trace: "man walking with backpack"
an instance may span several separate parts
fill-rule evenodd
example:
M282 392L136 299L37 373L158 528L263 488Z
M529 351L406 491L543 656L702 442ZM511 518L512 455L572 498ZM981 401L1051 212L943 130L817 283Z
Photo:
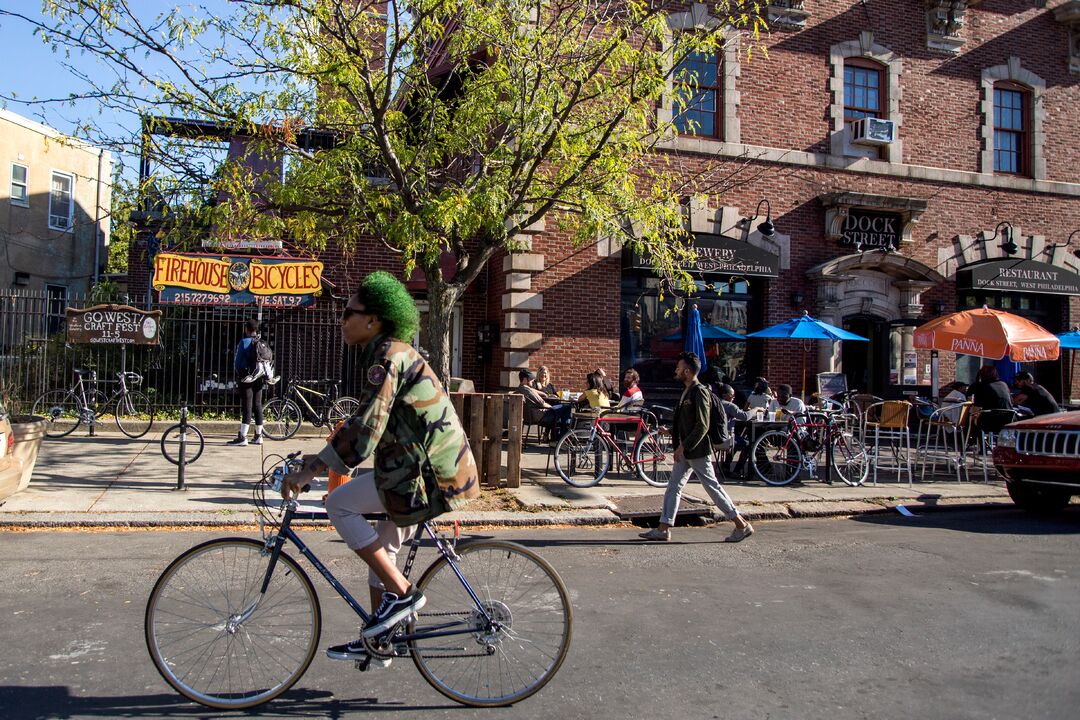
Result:
M711 408L710 391L696 379L702 364L695 353L684 352L680 355L676 368L675 379L683 383L685 388L675 411L672 432L672 444L674 448L674 464L664 497L659 527L639 535L643 540L668 541L678 510L683 489L692 472L696 474L701 484L725 517L735 523L735 530L726 538L726 542L739 542L753 534L753 527L738 512L717 479L712 465L711 448L709 435Z
M241 401L242 419L237 437L226 444L232 446L248 446L247 434L254 418L255 427L253 444L261 445L263 441L263 431L262 392L266 382L276 382L271 364L272 356L269 346L259 335L259 322L253 318L245 321L245 336L238 342L234 358L234 367L238 380L238 387Z

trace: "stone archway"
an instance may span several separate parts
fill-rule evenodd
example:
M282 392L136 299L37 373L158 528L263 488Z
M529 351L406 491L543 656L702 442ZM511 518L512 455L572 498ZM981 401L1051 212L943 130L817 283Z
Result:
M916 260L896 253L873 251L836 257L812 268L805 273L817 290L817 314L820 319L838 326L842 325L844 318L853 315L873 315L889 321L907 320L913 323L902 331L902 351L913 350L913 331L917 320L923 313L921 296L924 291L943 282L945 278L936 270ZM838 349L834 344L822 343L819 347L818 366L820 371L841 371Z

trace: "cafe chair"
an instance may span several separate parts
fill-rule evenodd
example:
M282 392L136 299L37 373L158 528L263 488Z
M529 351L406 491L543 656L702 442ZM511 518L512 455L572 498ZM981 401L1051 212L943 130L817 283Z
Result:
M909 487L913 487L913 476L911 464L911 444L910 417L912 406L908 401L889 400L872 404L867 407L864 415L863 430L864 442L868 447L873 470L872 482L876 487L879 470L895 470L897 474L897 482L902 482L902 477L906 472ZM887 449L883 462L882 447Z
M968 469L966 450L968 441L972 403L970 401L961 403L951 403L933 410L927 418L920 420L917 452L919 460L921 482L925 482L927 469L929 464L931 479L936 474L938 465L942 464L954 473L957 481L970 480Z
M988 466L992 464L992 453L995 446L998 432L1007 425L1017 420L1017 411L1013 409L992 409L981 411L975 416L972 431L976 439L975 451L982 467L983 483L988 482Z

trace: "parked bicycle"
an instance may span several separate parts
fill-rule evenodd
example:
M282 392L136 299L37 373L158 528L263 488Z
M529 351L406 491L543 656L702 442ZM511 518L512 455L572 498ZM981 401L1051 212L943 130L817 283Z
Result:
M117 372L116 377L119 388L110 396L98 388L97 371L75 368L76 381L70 388L50 390L44 393L34 402L32 413L47 419L46 436L52 438L61 438L71 433L82 423L90 424L99 421L111 409L118 428L128 437L139 438L146 434L152 426L154 418L154 407L149 397L141 391L129 389L129 384L136 387L142 383L143 377L135 372Z
M660 428L654 410L668 410L657 406L652 409L644 409L633 415L615 410L602 411L596 416L590 428L569 431L560 438L554 449L556 471L565 482L576 487L591 487L602 481L610 467L613 453L622 467L630 468L638 477L654 487L663 487L667 485L673 463L670 433ZM628 442L619 440L614 433L622 431L628 434L632 429L634 438ZM628 445L629 453L623 448Z
M304 418L317 427L327 427L332 430L339 421L352 416L360 407L359 401L353 397L345 396L338 397L339 380L331 379L304 381L291 379L282 396L273 399L263 405L264 425L263 433L272 440L285 440L295 435ZM321 392L306 385L330 385L326 392ZM311 397L318 409L307 398Z
M284 475L302 465L296 452L268 471L254 489L255 501L264 528L263 539L221 538L197 545L173 560L161 575L150 594L145 613L145 640L152 660L165 681L186 698L215 709L243 709L262 704L284 693L300 679L318 650L322 621L318 594L303 568L282 549L290 541L365 624L370 616L290 527L298 507L295 498L284 502L272 513L265 492L278 492ZM421 543L429 538L439 555L415 583L428 600L423 609L380 637L364 641L370 657L355 662L357 669L365 670L371 658L410 658L425 680L441 693L462 704L478 707L506 706L535 694L556 674L566 656L571 638L572 616L568 592L556 571L536 553L509 541L485 540L460 543L437 532L433 523L424 523L411 545L403 571L408 576Z
M825 409L811 411L804 415L791 416L787 430L772 430L759 436L751 449L751 464L754 474L769 485L782 486L793 482L804 468L811 477L817 477L818 466L825 466L830 444L832 468L845 484L852 486L862 485L868 476L869 466L868 455L850 416L841 410Z

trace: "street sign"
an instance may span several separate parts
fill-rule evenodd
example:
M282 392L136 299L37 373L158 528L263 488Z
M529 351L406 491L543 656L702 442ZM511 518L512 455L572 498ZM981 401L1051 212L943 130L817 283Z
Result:
M145 311L123 305L103 305L86 308L66 308L67 342L75 344L159 345L160 339L161 311Z
M262 258L242 256L189 254L185 253L160 253L155 257L153 286L159 293L159 301L165 303L195 305L246 305L257 304L269 307L301 307L311 305L322 291L322 277L323 263L307 259L286 257Z

